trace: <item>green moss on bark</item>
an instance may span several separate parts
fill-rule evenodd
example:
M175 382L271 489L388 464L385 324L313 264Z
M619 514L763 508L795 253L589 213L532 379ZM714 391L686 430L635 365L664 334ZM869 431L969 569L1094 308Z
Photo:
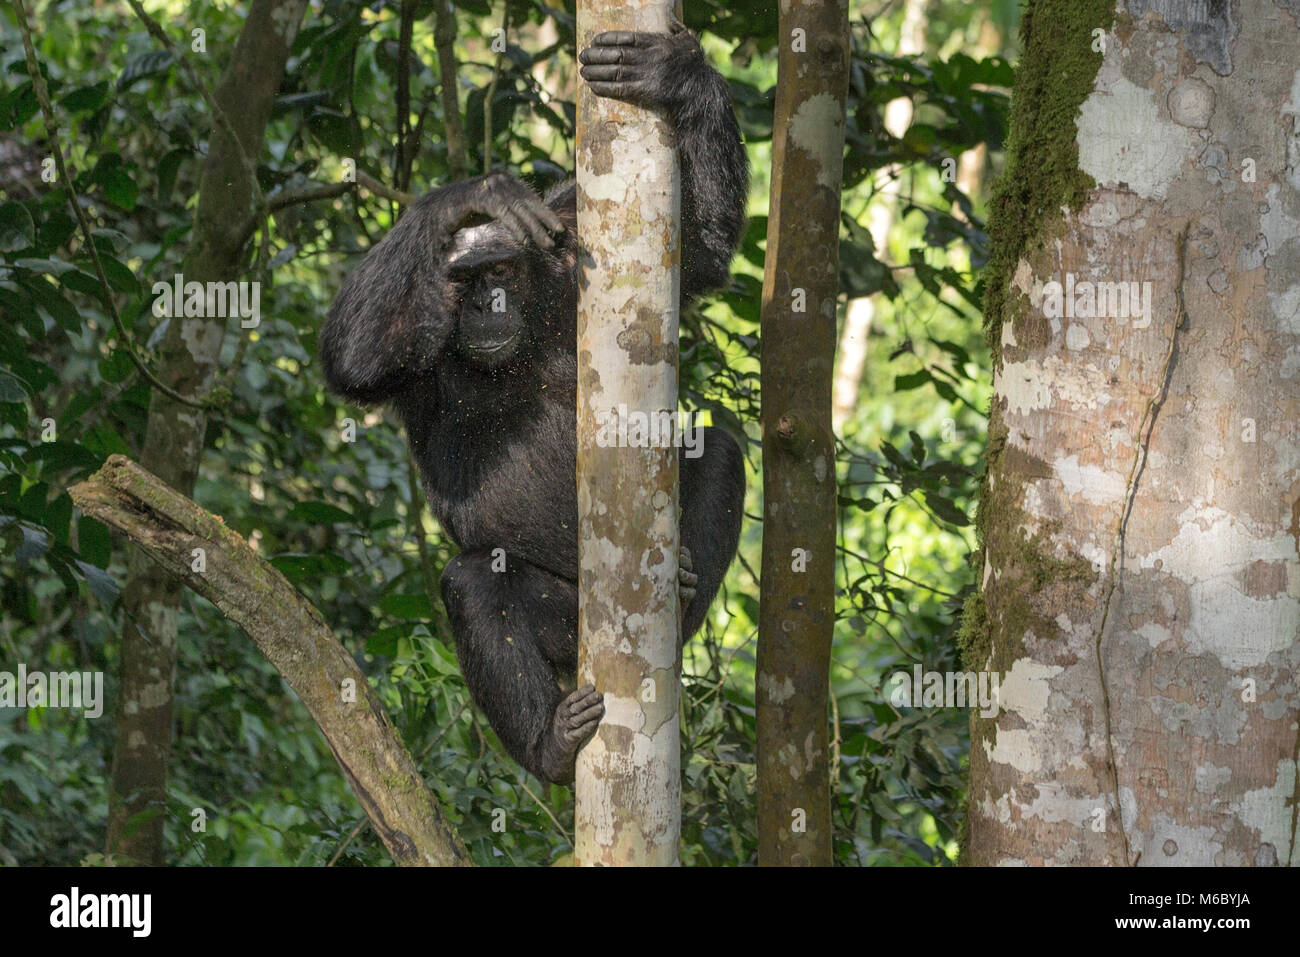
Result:
M1104 55L1094 47L1094 30L1130 32L1130 17L1116 12L1117 0L1029 0L1021 12L1021 49L1009 119L1004 172L993 186L989 218L991 255L985 276L984 325L995 368L1001 365L1002 324L1024 318L1025 303L1009 291L1019 260L1032 255L1062 226L1062 207L1079 208L1097 184L1078 167L1077 120L1081 105L1092 92ZM1051 528L1042 528L1027 540L1022 529L1028 522L1012 487L1035 477L1037 462L1007 444L1007 432L994 398L976 526L980 549L976 570L981 587L966 600L957 639L965 668L983 669L990 660L992 669L1003 672L1024 652L1023 637L1029 630L1044 638L1058 633L1056 621L1039 608L1049 608L1057 590L1095 573L1090 563L1078 557L1059 558L1052 553ZM993 554L999 574L996 607L990 608L983 591L984 564ZM972 751L997 734L996 720L979 719L973 712L971 730ZM959 839L959 864L969 863L969 804ZM989 483L990 473L1003 480L995 495ZM1024 461L1006 462L1007 454L1024 456Z
M1116 18L1116 0L1029 0L1022 13L1021 28L1022 53L1013 92L1006 147L1006 167L993 189L989 220L991 255L987 271L984 307L985 328L996 366L1000 361L1001 326L1006 316L1008 287L1020 258L1040 241L1049 221L1059 218L1062 205L1077 209L1096 182L1078 168L1076 117L1093 86L1104 56L1094 50L1094 29L1111 30Z
M991 643L988 627L987 610L982 592L976 591L969 596L963 605L962 615L957 637L958 649L963 670L981 670L988 658Z

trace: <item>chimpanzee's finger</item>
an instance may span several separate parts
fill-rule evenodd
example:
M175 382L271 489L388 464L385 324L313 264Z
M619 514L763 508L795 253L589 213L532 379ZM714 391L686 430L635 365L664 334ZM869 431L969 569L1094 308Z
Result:
M626 47L647 46L654 42L655 34L635 31L609 31L600 34L593 38L591 46L622 46Z
M536 216L549 231L557 233L564 231L565 227L563 222L559 216L540 196L533 201L532 207Z
M583 51L579 58L581 63L585 66L608 65L640 65L644 63L647 55L645 47L615 46L592 46Z
M577 726L589 723L594 721L598 722L605 712L604 703L598 703L571 717L571 726Z
M512 203L509 208L509 214L511 221L517 224L517 228L512 228L512 232L519 238L521 242L527 242L529 238L538 246L545 249L553 248L554 242L547 231L546 227L542 224L529 201L522 199Z
M580 76L589 83L596 82L613 82L636 81L642 75L636 69L626 64L618 63L612 64L592 65L581 67Z

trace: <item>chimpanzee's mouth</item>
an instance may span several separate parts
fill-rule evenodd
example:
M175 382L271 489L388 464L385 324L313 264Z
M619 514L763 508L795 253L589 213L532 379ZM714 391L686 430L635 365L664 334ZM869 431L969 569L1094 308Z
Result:
M495 342L477 343L471 346L471 350L480 355L488 355L496 353L504 349L515 341L512 337L508 339Z

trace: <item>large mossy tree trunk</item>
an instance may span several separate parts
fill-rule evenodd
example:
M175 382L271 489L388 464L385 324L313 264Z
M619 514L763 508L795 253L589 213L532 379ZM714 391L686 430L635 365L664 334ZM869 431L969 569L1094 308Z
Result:
M836 539L836 463L831 394L835 351L839 229L849 48L847 0L781 5L770 210L762 301L762 416L764 511L759 635L756 674L759 865L829 865L832 861L827 710L830 654L834 622L834 563Z
M115 718L115 741L109 786L107 851L121 861L155 865L163 864L167 771L172 741L172 709L178 618L183 589L175 579L162 573L140 549L132 547L124 590L119 693ZM246 158L260 155L266 125L308 0L254 0L214 97L227 122L214 116L189 248L180 269L187 283L239 280L253 209L254 191ZM184 495L192 495L202 453L208 417L203 410L182 404L154 389L140 461L144 468ZM179 394L201 398L213 387L227 320L198 317L172 317L163 339L156 376Z
M592 683L603 695L607 711L593 739L578 754L575 785L575 862L580 865L677 865L680 824L680 628L678 594L678 459L672 444L629 447L602 445L602 415L643 414L655 421L677 418L680 174L671 126L651 113L619 101L599 98L579 83L577 122L577 225L585 253L578 310L577 463L579 558L579 683ZM615 29L667 33L671 3L660 0L591 0L578 5L578 44L585 47L597 33Z
M1146 0L1030 0L1023 22L1023 57L1014 92L1006 171L995 191L986 315L996 364L987 481L981 505L982 591L967 607L963 640L966 666L1001 674L1000 714L972 719L968 860L975 864L1262 865L1295 864L1300 650L1300 9L1266 0L1200 4Z

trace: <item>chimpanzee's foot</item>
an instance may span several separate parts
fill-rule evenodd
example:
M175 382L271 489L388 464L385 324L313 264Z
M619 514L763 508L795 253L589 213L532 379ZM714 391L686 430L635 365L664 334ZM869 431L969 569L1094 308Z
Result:
M558 783L571 783L574 778L574 766L577 752L594 734L605 711L602 694L589 683L583 685L562 699L554 712L549 739L541 755L541 776Z
M698 577L693 571L693 561L690 550L682 544L679 548L679 569L678 573L679 591L679 606L684 615L685 609L695 597Z

